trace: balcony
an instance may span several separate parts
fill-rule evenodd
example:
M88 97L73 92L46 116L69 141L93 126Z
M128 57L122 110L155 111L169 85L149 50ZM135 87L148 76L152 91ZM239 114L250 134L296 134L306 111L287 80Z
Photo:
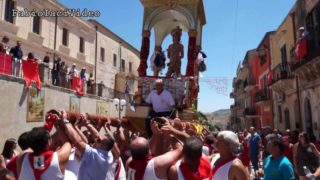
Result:
M255 118L259 117L259 114L258 116L254 108L245 108L244 114L246 118Z
M254 100L254 101L257 105L261 105L265 103L269 103L271 99L271 92L272 91L268 90L264 89L266 90L259 90L259 91L255 93Z
M287 93L293 90L294 90L294 80L293 76L290 71L287 63L281 63L274 68L274 74L271 86L270 87L273 91L278 92Z
M249 69L246 67L242 67L239 72L237 76L238 79L241 80L245 80L245 79L247 76L249 72Z
M311 33L310 34L307 38L307 51L305 56L299 59L295 57L295 51L294 47L291 51L291 69L293 74L299 76L299 78L307 82L310 82L320 78L320 54L319 47L320 49L319 41L320 35L319 37L320 31L318 28L310 28L307 30Z
M231 115L232 117L236 117L236 114L237 110L235 105L231 105L230 107Z
M237 107L236 113L236 117L240 118L243 117L244 117L244 108L243 107L239 107L238 109Z
M245 89L244 90L249 93L250 93L250 91L256 87L256 82L254 78L248 78L245 80L244 87Z

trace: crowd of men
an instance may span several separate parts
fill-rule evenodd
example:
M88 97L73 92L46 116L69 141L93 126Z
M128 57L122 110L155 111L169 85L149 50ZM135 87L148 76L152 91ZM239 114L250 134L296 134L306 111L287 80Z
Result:
M151 120L152 136L148 139L146 135L131 131L124 125L115 129L113 133L110 127L110 122L96 121L89 121L87 114L81 114L73 121L68 121L66 111L50 110L46 116L46 124L42 127L36 127L31 130L20 135L18 139L18 144L22 151L18 153L15 139L7 139L0 160L0 179L24 179L28 180L67 179L93 180L116 179L143 180L162 179L192 180L205 179L222 180L226 179L249 180L251 171L249 160L254 168L255 179L262 177L267 180L276 179L290 180L299 178L304 179L314 178L320 174L319 168L301 156L309 157L309 151L299 155L302 148L306 146L306 140L302 133L293 151L294 162L292 162L286 153L288 146L285 142L285 137L275 133L268 134L266 138L261 138L252 126L249 133L244 132L235 133L231 131L223 131L216 133L212 133L205 130L200 134L196 134L193 126L178 119L172 120L162 117ZM308 146L314 154L318 152L313 144L309 142ZM304 174L304 165L315 174ZM259 167L259 159L264 159L263 168ZM50 121L55 128L55 132L51 131ZM317 161L320 154L315 154ZM264 156L259 157L262 151ZM266 140L266 145L261 141Z

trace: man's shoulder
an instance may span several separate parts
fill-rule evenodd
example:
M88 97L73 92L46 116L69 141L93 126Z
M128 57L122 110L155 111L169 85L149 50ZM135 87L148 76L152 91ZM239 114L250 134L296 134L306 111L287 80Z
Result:
M171 94L169 90L165 89L162 91L166 94Z
M280 166L292 166L291 162L290 161L286 156L282 156L282 158L280 162Z

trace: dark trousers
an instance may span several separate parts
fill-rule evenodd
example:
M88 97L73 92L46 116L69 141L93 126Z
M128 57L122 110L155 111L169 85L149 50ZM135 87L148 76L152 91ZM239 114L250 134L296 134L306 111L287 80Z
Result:
M60 84L59 73L54 71L52 71L52 85L54 85L59 86Z
M170 116L172 112L157 112L151 111L150 113L150 117L145 120L146 133L147 133L148 138L151 138L152 136L151 123L151 119L155 118L156 117L168 117Z

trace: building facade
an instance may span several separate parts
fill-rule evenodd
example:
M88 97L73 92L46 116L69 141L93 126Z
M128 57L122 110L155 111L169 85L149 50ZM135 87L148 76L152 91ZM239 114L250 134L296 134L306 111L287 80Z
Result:
M90 73L92 73L96 83L100 83L106 91L103 96L113 98L116 94L113 92L118 91L124 93L126 81L129 76L130 93L133 94L136 90L137 83L134 80L137 75L137 70L140 60L138 50L133 47L124 40L95 20L86 20L76 15L68 15L58 14L58 12L65 12L69 9L62 4L55 0L25 0L21 1L7 0L0 0L0 37L7 36L10 38L9 46L13 47L19 39L22 43L22 48L25 57L30 52L34 53L35 57L41 60L46 56L50 57L51 66L54 59L60 57L70 67L75 62L78 71L85 67L88 78ZM117 74L122 74L124 78L116 79ZM47 15L39 14L50 11ZM91 18L96 17L93 13Z
M318 19L320 10L320 2L317 0L298 0L294 5L276 31L268 32L264 37L256 49L257 55L251 62L249 66L249 70L254 86L248 86L251 91L251 95L255 94L253 98L256 105L251 116L258 123L252 123L252 125L258 128L266 126L279 129L283 131L287 129L296 130L294 129L305 131L312 137L319 137L320 131L320 110L319 106L320 102L320 50L319 52L320 33L319 28L320 20ZM236 97L238 79L243 79L240 72L234 80L234 91L229 95L237 101L237 95ZM232 118L236 119L240 117L233 113ZM242 68L246 68L243 62L243 66L238 68L237 72ZM240 103L240 108L247 106ZM241 123L240 125L236 128L241 129ZM234 104L230 112L234 112L233 108Z

